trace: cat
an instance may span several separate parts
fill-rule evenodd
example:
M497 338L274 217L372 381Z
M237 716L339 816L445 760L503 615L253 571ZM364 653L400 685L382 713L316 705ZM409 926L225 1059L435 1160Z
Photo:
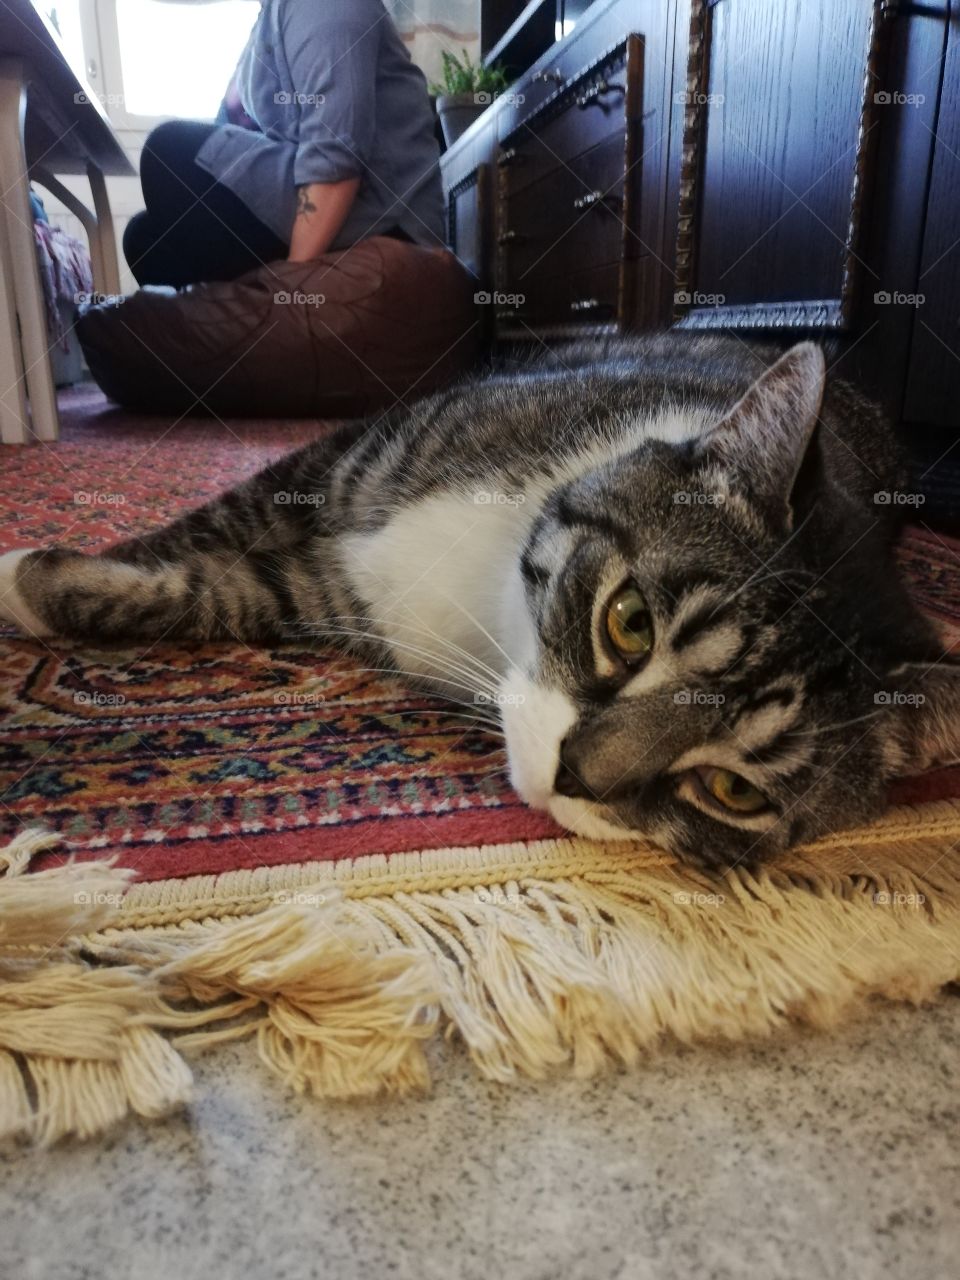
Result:
M893 431L853 387L827 377L823 351L808 341L782 352L724 337L673 333L564 349L529 365L503 368L367 422L347 423L163 529L92 556L62 549L11 552L0 558L0 615L33 636L59 635L97 642L239 639L251 643L311 634L500 719L515 790L571 831L602 839L646 838L683 857L716 866L756 860L877 814L891 778L954 758L960 745L960 676L898 579L892 548L903 475Z

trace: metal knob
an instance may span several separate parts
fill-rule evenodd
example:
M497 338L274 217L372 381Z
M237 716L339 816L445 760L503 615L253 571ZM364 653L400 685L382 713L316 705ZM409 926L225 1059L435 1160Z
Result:
M593 104L598 104L602 95L613 92L624 94L625 90L624 85L610 84L605 79L600 79L575 100L577 105L581 110Z

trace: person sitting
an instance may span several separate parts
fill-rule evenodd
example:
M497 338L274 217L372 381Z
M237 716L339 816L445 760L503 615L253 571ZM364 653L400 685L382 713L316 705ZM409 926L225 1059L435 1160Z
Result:
M264 0L217 122L168 121L151 131L142 153L141 180L146 208L127 225L123 247L132 272L142 289L117 304L89 307L78 318L77 331L91 374L110 398L139 411L251 416L358 416L442 387L471 367L481 346L472 275L443 244L443 205L432 110L424 81L379 0Z
M158 125L147 138L141 157L141 182L146 209L129 221L123 239L125 257L138 284L183 286L201 281L229 280L261 264L280 259L301 263L375 235L387 235L430 246L442 243L442 198L433 115L424 76L411 60L395 26L379 0L264 0L235 74L236 99L226 102L216 123L174 119Z

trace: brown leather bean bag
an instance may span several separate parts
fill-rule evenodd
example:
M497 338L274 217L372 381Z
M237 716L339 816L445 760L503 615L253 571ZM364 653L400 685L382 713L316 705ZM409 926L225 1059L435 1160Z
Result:
M478 351L479 331L473 300L476 281L452 253L385 237L374 237L306 264L275 262L229 282L197 285L180 292L144 290L116 304L89 307L76 326L91 373L106 394L123 405L150 412L209 412L226 416L286 417L360 416L402 399L416 398L446 384L470 367Z

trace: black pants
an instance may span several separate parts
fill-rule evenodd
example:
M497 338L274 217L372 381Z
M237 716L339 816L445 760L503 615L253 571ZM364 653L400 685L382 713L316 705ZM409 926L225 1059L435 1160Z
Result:
M130 219L123 236L124 254L137 283L181 286L202 281L230 280L261 264L287 257L288 246L263 224L238 197L195 163L196 154L217 126L199 122L168 121L155 128L147 138L141 157L141 181L146 210Z

